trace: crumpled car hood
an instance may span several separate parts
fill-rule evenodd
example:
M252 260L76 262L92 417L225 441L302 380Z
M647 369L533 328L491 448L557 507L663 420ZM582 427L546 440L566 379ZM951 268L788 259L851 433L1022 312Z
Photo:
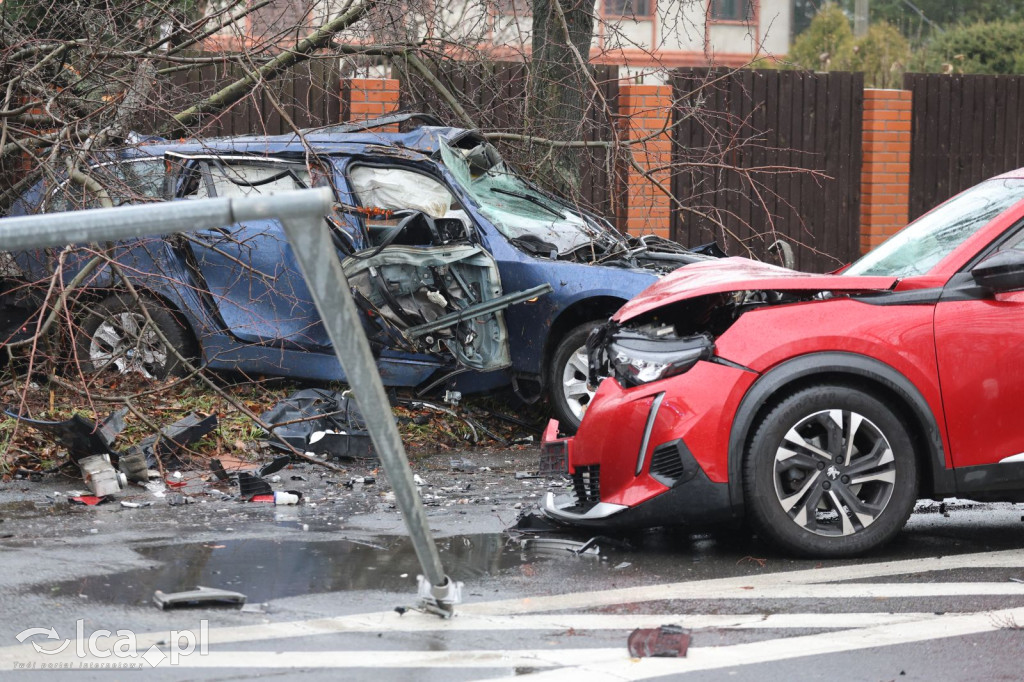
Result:
M616 322L622 323L663 306L685 300L712 294L754 290L855 292L891 289L899 280L894 277L860 277L807 273L737 257L728 258L690 264L678 269L656 282L625 304L612 318Z

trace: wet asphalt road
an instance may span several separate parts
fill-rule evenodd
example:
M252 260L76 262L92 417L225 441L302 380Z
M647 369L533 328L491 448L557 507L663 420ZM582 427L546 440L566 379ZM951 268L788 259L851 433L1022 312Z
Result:
M0 677L46 679L53 674L42 665L71 667L84 679L124 679L139 673L155 679L245 679L256 677L375 680L475 680L521 675L543 679L620 680L670 676L696 680L1024 680L1024 505L979 505L962 502L921 507L893 546L857 561L807 561L783 557L741 530L698 535L663 531L640 534L623 543L600 541L600 554L574 556L546 539L525 545L520 534L503 532L554 483L538 479L516 480L514 473L535 467L536 450L466 453L474 465L451 471L448 452L413 466L428 484L422 491L447 571L464 584L464 601L452 620L394 609L415 604L417 563L382 476L372 485L343 486L345 477L303 465L283 471L275 489L299 488L306 497L298 508L240 502L210 491L208 484L188 476L185 491L196 503L178 507L139 489L123 497L154 505L131 509L115 503L94 507L69 506L61 493L81 487L74 479L0 483ZM630 660L625 643L633 628L677 623L692 631L686 658ZM191 589L199 584L245 592L247 609L213 608L161 611L152 603L153 592ZM207 633L207 652L179 656L168 642L170 631ZM98 668L136 664L146 672ZM187 649L187 635L181 636L177 650Z

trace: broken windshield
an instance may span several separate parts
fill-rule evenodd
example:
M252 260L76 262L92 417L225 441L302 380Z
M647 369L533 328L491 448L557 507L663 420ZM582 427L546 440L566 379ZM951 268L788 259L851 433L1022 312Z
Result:
M463 188L467 190L487 219L504 235L511 240L520 239L550 244L562 256L590 243L600 235L609 236L573 210L532 188L499 159L484 172L474 174L462 151L442 144L440 149L443 161Z

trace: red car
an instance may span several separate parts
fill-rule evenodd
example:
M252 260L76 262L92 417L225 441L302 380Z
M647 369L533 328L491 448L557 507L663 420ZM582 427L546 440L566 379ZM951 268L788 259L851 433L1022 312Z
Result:
M572 474L574 494L564 499L548 493L542 508L547 516L567 523L610 528L713 524L747 519L758 534L790 552L823 557L852 556L880 546L901 531L918 498L966 497L988 501L1024 501L1024 169L981 183L926 214L837 275L808 274L737 258L688 265L654 284L624 306L588 339L590 382L605 375L574 437L558 439L556 424L549 425L542 456Z

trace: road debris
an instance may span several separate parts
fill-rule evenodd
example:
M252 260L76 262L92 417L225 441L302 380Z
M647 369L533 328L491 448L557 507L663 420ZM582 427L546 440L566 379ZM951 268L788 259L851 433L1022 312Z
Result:
M288 446L313 455L337 459L346 458L368 458L374 456L371 441L362 415L354 400L345 392L338 392L319 389L304 389L294 393L261 415L260 420L270 426L270 445L281 448Z
M140 469L144 460L146 470L158 468L158 459L166 465L172 466L181 464L177 461L181 450L186 448L216 428L218 424L217 415L207 415L197 412L190 412L181 419L161 429L159 433L150 436L126 451L119 462L119 468L131 480L142 482Z
M244 499L250 499L257 495L273 495L273 490L269 484L261 478L249 472L238 472L237 477L240 495Z
M77 495L67 498L71 502L77 504L89 506L94 506L108 502L110 498L106 496L82 495Z
M570 554L577 556L600 556L600 547L596 543L598 538L592 538L586 542L582 542L558 538L527 538L521 541L523 551L530 551L540 555L551 556L566 556Z
M654 657L685 657L687 652L691 637L690 631L677 625L664 625L659 628L636 629L628 636L628 649L631 656L635 658Z
M275 505L294 505L298 504L302 497L301 493L285 491L275 491L273 495Z
M155 604L164 610L183 607L212 606L241 606L245 604L247 598L245 594L222 589L199 586L194 590L171 593L165 593L159 590L155 591L153 599Z
M83 480L95 496L102 497L120 492L127 487L127 479L124 474L115 469L108 454L95 454L76 460L82 474Z

